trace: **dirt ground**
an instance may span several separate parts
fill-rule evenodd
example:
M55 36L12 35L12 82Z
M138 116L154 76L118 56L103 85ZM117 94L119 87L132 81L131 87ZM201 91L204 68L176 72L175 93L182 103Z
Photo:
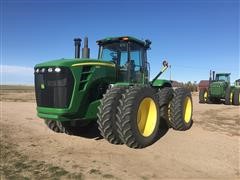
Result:
M64 134L55 133L48 129L44 123L44 121L36 116L36 107L33 90L1 90L1 115L0 124L1 138L0 175L1 179L132 179L140 179L144 180L157 179L201 179L205 178L214 179L240 179L240 107L232 106L227 106L223 104L199 104L197 94L193 94L194 108L194 113L193 117L194 123L190 130L183 132L175 131L171 129L160 139L153 145L143 149L131 149L124 145L113 145L98 137L98 133L95 133L95 128L90 132L81 136L71 136Z

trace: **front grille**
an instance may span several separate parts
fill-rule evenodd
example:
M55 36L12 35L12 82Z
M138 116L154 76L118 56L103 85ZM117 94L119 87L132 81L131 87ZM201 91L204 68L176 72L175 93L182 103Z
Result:
M210 94L216 96L220 96L223 92L223 88L219 86L211 86L210 89Z
M70 69L65 67L60 67L60 72L56 72L54 67L46 67L44 68L36 68L35 71L35 92L36 96L37 106L43 107L60 108L67 108L69 105L71 100L73 89L74 83L74 79L72 73ZM50 73L48 70L51 69Z

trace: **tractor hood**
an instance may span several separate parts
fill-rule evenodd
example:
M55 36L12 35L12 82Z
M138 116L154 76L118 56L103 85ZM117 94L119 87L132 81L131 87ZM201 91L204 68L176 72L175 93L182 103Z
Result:
M50 119L63 121L65 120L78 118L83 119L91 119L95 118L101 95L104 94L109 84L113 83L116 79L116 71L115 64L107 61L100 61L96 59L61 59L59 60L51 61L35 65L35 91L36 95L38 116L45 119Z
M222 82L220 81L216 81L218 82L213 82L209 85L212 87L222 87L226 85L227 83L223 81Z
M209 94L213 97L220 98L224 98L225 96L225 90L228 85L227 82L223 81L222 82L220 81L216 81L218 82L214 82L210 83Z
M55 60L42 63L36 65L35 68L42 67L74 67L87 65L94 66L100 66L115 67L115 64L111 62L99 60L97 59L65 59L58 59L60 60Z

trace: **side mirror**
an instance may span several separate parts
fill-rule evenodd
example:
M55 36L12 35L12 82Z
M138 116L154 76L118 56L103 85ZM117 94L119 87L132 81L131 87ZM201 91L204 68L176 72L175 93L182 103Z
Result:
M164 67L168 67L168 63L165 59L162 64L163 64Z

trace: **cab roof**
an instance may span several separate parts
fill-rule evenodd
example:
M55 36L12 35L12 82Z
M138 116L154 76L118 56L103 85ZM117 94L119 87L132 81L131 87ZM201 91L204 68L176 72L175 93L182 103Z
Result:
M216 73L216 75L230 75L232 73Z
M131 36L120 36L116 37L107 37L103 39L98 40L97 42L99 45L107 43L110 43L116 41L128 41L135 42L141 45L149 48L149 47L151 43L151 42L152 41L148 40L143 41Z

